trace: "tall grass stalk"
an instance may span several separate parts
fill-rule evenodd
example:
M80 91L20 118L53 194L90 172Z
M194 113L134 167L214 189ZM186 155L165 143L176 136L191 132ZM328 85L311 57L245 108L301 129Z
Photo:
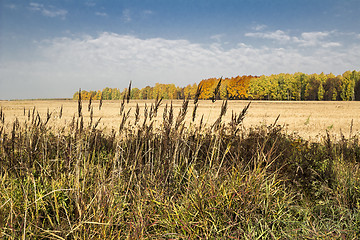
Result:
M131 82L130 80L129 85L126 98L127 99L127 103L131 102L130 101L131 95L131 90L132 80Z
M78 117L80 118L82 115L82 105L81 92L81 88L79 88L78 99Z
M213 97L212 95L211 99L213 103L219 98L220 89L222 80L222 77L221 77L216 87L215 86Z

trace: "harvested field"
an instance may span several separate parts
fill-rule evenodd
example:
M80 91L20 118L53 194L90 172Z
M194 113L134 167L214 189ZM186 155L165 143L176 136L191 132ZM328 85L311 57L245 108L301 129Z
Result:
M261 125L269 125L273 123L280 114L277 124L283 125L288 134L295 132L304 138L316 141L328 131L331 135L338 136L344 135L347 137L360 131L360 102L350 102L304 101L300 102L278 101L252 101L249 109L244 121L244 128ZM72 122L73 116L77 114L77 101L71 100L34 100L32 101L0 101L0 105L5 113L5 121L12 124L16 117L20 122L26 120L34 108L38 111L41 117L46 118L47 108L51 114L53 119L52 124L60 126ZM92 101L94 122L101 118L99 127L108 130L114 129L117 130L120 124L121 118L119 113L121 101L104 101L101 110L99 110L99 101ZM209 125L213 124L220 112L222 101L213 102L204 100L199 102L195 122L199 122L202 115L205 123ZM125 104L125 113L130 109L129 124L134 123L136 105L138 104L140 108L141 119L146 105L149 109L154 100L132 100L129 104ZM227 113L223 118L223 122L230 121L232 112L239 113L250 101L229 101ZM83 101L82 105L84 117L84 125L89 121L88 101ZM156 118L157 123L161 123L163 110L166 104L170 105L172 101L163 101L159 109L159 113ZM191 100L185 121L191 122L194 105ZM172 102L174 109L175 117L182 104L182 101L177 100ZM60 120L59 117L61 106L63 106L62 117Z

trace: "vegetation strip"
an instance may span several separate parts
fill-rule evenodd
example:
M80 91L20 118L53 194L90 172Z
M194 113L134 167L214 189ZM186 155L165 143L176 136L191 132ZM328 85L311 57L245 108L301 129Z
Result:
M116 88L109 88L107 87L102 90L92 91L82 91L83 99L89 99L118 100L122 98L133 99L154 99L159 96L164 99L194 99L194 104L200 99L210 100L214 101L220 99L240 100L244 99L257 100L290 100L297 101L308 100L343 101L360 100L360 71L345 71L342 75L335 76L333 73L327 74L309 74L299 73L289 74L283 73L266 76L240 76L229 78L211 78L202 80L199 84L194 83L185 87L179 87L172 84L164 84L156 83L154 87L147 86L141 89L135 88L131 88L131 82L128 88L122 91ZM73 99L77 100L79 96L78 91L73 95Z

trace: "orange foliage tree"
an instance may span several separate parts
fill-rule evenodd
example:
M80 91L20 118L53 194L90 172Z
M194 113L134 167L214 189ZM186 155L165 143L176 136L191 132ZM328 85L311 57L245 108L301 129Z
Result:
M250 76L239 76L231 78L226 78L222 80L220 88L220 99L247 99L248 97L247 91L251 80L258 77L248 75ZM203 80L198 84L202 86L202 92L199 99L209 99L213 97L214 91L220 79L214 78Z
M238 76L234 78L229 79L227 86L228 98L231 99L248 99L248 96L247 91L251 80L255 78L257 77L255 77L250 75L248 76Z

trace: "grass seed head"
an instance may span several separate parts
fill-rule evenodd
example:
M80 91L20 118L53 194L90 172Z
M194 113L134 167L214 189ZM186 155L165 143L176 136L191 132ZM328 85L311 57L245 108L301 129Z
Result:
M196 112L198 107L198 103L194 105L194 107L192 115L192 120L194 123L196 116Z
M4 124L5 124L5 114L6 113L2 112L0 118L1 123Z
M93 108L91 105L90 116L90 121L89 126L91 126L93 121Z
M171 126L173 121L174 116L173 113L173 105L171 100L171 102L169 111L168 120L169 126Z
M99 109L100 111L103 103L103 96L101 93L99 105Z
M131 89L132 81L130 81L127 94L127 103L129 103L131 95Z
M94 125L93 129L95 130L100 122L101 120L101 116Z
M165 124L167 117L168 105L166 102L166 104L163 111L163 121Z
M245 117L250 106L251 102L249 102L243 109L239 115L237 117L237 114L233 112L232 111L232 115L231 122L229 123L232 129L235 130L243 121Z
M125 106L126 92L125 92L123 96L122 102L121 102L120 106L120 110L119 115L121 116L124 110Z
M161 105L163 98L162 96L159 100L159 95L157 95L155 102L154 113L154 117L158 116L157 115L158 110L160 105Z
M178 116L176 120L175 127L175 129L179 129L178 128L185 119L187 113L189 100L187 98L186 100L184 99L182 106L179 112Z
M217 85L214 90L214 94L211 98L212 102L214 103L217 99L220 92L220 88L222 79L222 77L221 77Z
M202 91L202 85L199 84L197 88L197 90L195 94L194 101L195 106L198 102L200 95Z
M135 115L135 125L139 122L140 118L140 109L138 103L136 104Z
M45 125L48 123L51 117L52 113L51 114L48 107L47 110L47 115L45 123Z
M88 106L88 113L91 109L92 99L92 95L90 95Z
M80 122L79 131L80 133L83 132L84 123L83 118L83 116L80 117Z
M60 120L62 117L63 110L63 106L62 104L60 109L59 116Z
M78 99L78 117L81 117L82 115L82 108L81 93L81 88L79 88Z
M154 114L154 107L153 103L151 103L149 115L150 120L153 118Z

